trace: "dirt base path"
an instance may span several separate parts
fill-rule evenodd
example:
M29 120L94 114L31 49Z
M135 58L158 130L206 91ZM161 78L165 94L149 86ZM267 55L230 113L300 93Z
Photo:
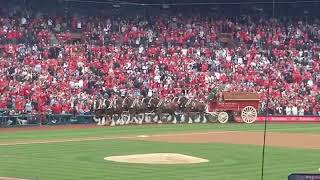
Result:
M144 136L134 139L138 140L162 142L181 143L215 143L238 144L259 145L263 145L263 139L264 135L263 132L250 132L228 131L217 131L219 132L196 133L185 134L165 135L160 135ZM314 134L292 133L288 133L268 132L266 138L266 142L267 146L280 147L298 148L311 149L320 149L320 134Z

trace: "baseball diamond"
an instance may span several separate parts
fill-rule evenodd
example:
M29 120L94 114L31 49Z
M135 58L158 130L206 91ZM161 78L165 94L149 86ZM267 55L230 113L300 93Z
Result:
M310 180L320 175L320 0L103 0L0 0L0 180L298 180L302 176Z
M255 180L259 176L260 170L261 147L263 140L263 124L155 124L140 126L121 126L112 128L90 125L49 126L1 129L0 134L0 156L1 162L7 164L0 169L0 175L4 177L19 177L23 179L88 179L162 179L166 177L170 179L214 179L240 179ZM285 179L291 172L317 172L319 167L318 161L313 161L319 157L318 153L320 148L319 137L320 128L319 124L270 124L267 136L266 171L268 172L265 179ZM128 163L107 161L103 158L114 156L128 156L138 154L181 154L208 160L207 162L189 165L183 164L173 166L169 164L165 165ZM161 160L156 155L151 161L162 163L169 159ZM170 159L178 160L177 156Z

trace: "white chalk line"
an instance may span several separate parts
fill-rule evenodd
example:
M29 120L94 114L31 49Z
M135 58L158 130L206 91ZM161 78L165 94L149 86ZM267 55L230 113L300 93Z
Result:
M60 143L69 142L74 142L93 141L108 140L125 139L129 139L146 138L159 137L178 136L183 136L202 135L214 134L227 133L234 133L243 132L241 131L213 131L209 132L194 132L186 133L166 134L155 134L147 135L125 136L105 137L97 137L81 138L61 139L43 140L36 141L38 140L23 142L4 143L0 143L0 146L8 146L21 145L40 144Z
M74 139L76 138L68 139L59 139L53 140L33 141L25 142L7 143L0 143L0 146L20 145L37 144L44 144L55 143L72 142L92 141L106 140L121 139L125 139L132 138L132 136L126 136L124 137L98 137L84 138L80 138Z
M26 179L17 178L7 177L0 177L0 180L28 180Z

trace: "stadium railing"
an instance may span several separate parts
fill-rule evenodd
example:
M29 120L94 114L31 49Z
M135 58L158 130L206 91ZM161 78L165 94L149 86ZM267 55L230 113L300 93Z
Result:
M89 124L94 123L93 119L93 115L75 114L21 114L17 115L0 115L0 127L5 127L26 126L32 126L51 125L56 125L77 124Z
M53 125L57 125L78 124L92 124L97 123L93 120L94 114L30 114L8 115L0 114L0 127L9 127L26 126L30 126ZM320 116L312 115L297 116L275 115L271 115L267 117L263 115L259 115L256 121L261 122L266 119L272 122L320 122ZM241 122L241 117L238 116L234 118L236 122Z

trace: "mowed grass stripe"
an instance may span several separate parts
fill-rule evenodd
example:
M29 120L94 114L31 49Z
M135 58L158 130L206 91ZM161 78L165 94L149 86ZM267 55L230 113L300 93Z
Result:
M95 128L74 129L52 130L46 130L19 132L4 132L0 130L0 142L12 141L17 140L35 140L39 139L43 140L54 139L66 139L70 138L91 137L112 136L127 135L150 134L176 133L187 132L219 131L261 131L265 128L263 124L175 124L177 125L172 124L168 125L156 125L134 126L115 127ZM295 132L320 133L320 124L268 124L268 131Z
M205 179L208 177L216 177L213 179L225 179L227 174L227 178L240 177L246 176L249 179L255 179L257 173L255 173L259 167L260 161L259 157L261 148L250 146L241 146L218 144L203 144L197 145L179 144L178 146L173 144L159 143L131 142L129 141L99 141L95 142L86 142L68 143L41 145L37 145L35 149L43 148L44 152L39 154L54 153L54 149L60 149L64 146L64 151L60 158L52 161L55 165L43 167L38 167L37 162L42 163L47 162L46 158L42 159L33 158L31 165L41 169L49 169L54 172L50 174L49 179L56 178L63 179L66 177L55 173L57 171L59 172L60 166L69 167L67 171L60 171L61 174L68 174L69 177L79 179L91 177L96 177L96 179L102 179L107 176L111 179L131 179L130 177L142 179L162 179L156 177L170 177L170 179L178 179L182 177L185 179L197 179L201 177ZM99 159L110 154L116 154L154 151L155 149L160 151L164 150L169 151L176 151L187 154L192 154L196 156L201 154L201 157L207 157L214 160L207 165L177 166L171 167L159 166L127 165L105 162ZM81 157L91 156L95 156L92 161L86 162L76 158L77 154L82 154ZM228 164L214 163L217 162L222 162L227 158L236 159L236 163L232 165ZM278 170L278 166L273 166L271 172L283 173L283 170ZM288 159L284 158L281 164L293 163ZM279 163L279 158L269 158L270 161ZM290 155L291 156L306 151L300 151L294 150L295 153ZM30 153L28 146L33 147L30 145L24 145L28 151L24 153ZM304 165L304 169L310 168L314 165ZM275 151L274 155L284 155L285 153L279 153ZM287 149L279 149L284 152L288 150ZM78 172L85 172L89 174L87 175ZM90 168L91 164L95 169L93 170ZM149 175L140 175L143 173L151 174ZM8 151L15 149L11 147ZM53 150L47 152L48 148ZM93 153L88 153L89 150Z
M249 169L242 166L231 166L227 168L229 168L233 169L230 173L235 173L239 174L240 173L244 175L250 175L251 173L250 174L249 172L254 171L258 170L256 169ZM199 169L201 170L200 172L197 168L197 173L195 174L201 173L204 175L202 176L210 175L210 173L206 173L212 171L212 169ZM215 172L215 173L219 174L223 174L227 172L229 173L229 172L224 170L226 168L225 166L224 169L219 169L213 168ZM148 173L148 171L145 171L141 168L138 169L140 170L136 173ZM130 168L126 170L130 170L128 174L130 175L135 174ZM56 169L58 172L64 174L64 171L58 170L61 168L57 169ZM93 172L91 169L90 173L95 173L97 176L97 172ZM127 173L121 172L118 172L123 174L121 175L125 175ZM110 169L109 170L115 171L118 169ZM169 171L165 174L170 175ZM86 170L88 168L83 168L83 170ZM237 169L241 169L241 171L237 171ZM154 173L154 171L150 171L150 173ZM49 167L47 168L50 168L51 170L55 170ZM215 177L221 177L216 175ZM190 173L189 171L191 170L188 170L189 174ZM249 173L243 173L246 172L247 172ZM78 168L77 171L79 170ZM178 172L173 172L176 173ZM223 176L225 175L220 175ZM171 175L170 177L172 177Z
M67 161L60 161L67 165L71 165L74 163L68 164L71 162ZM39 158L41 159L34 158L34 159L33 161L44 160L45 160L47 159ZM248 168L244 168L244 170L251 170L252 167L246 167ZM86 163L82 163L78 164L80 165L80 164L82 165L86 165ZM275 165L274 167L276 168L278 167L282 167L280 166ZM236 167L239 168L237 167L239 164L237 165L233 164L235 165L231 165ZM205 172L206 167L202 167ZM61 162L59 161L51 161L54 162ZM222 164L217 164L218 167ZM287 162L283 162L287 164L289 163ZM28 162L31 163L32 161L30 161ZM87 163L87 164L91 164L89 163ZM218 169L219 169L219 168L215 168ZM222 169L223 171L223 168Z
M0 128L0 142L6 139L10 140L21 139L50 139L78 137L92 137L120 135L148 133L149 134L157 133L192 132L202 132L205 130L221 130L230 129L247 128L245 127L241 127L237 124L230 124L230 127L218 124L191 124L193 125L186 124L172 125L156 125L134 126L115 127L95 128L73 129L53 130L49 130L45 131L41 130L37 131L15 132L1 132Z

